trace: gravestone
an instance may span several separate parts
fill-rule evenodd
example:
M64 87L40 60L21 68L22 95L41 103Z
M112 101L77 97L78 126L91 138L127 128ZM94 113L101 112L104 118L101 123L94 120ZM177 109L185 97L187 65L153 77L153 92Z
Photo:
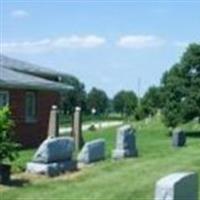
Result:
M74 145L74 141L73 138L67 137L58 137L56 138L47 138L40 146L36 152L32 160L32 162L27 163L27 172L39 174L44 174L50 176L55 176L66 171L71 171L76 169L76 161L73 160Z
M73 126L72 131L73 129L73 134L75 141L75 147L76 151L80 150L84 144L84 142L82 134L82 124L81 113L81 109L80 107L76 107L75 110L73 120Z
M179 173L174 173L167 176L161 179L156 183L155 196L155 200L198 200L198 177L196 173L190 172L177 172Z
M105 157L105 140L103 139L98 139L86 143L81 151L78 156L78 162L81 163L87 164L98 161L103 160Z
M32 161L34 162L41 163L51 163L57 161L62 161L71 160L73 155L74 147L74 142L73 138L67 137L58 137L56 138L47 138L40 146L36 152L34 156Z
M48 132L48 136L51 137L58 137L59 135L59 113L58 109L56 105L53 105L51 109L49 119Z
M177 128L173 130L172 137L172 145L175 147L181 147L185 146L186 140L186 136L185 132L181 129L179 128Z
M129 125L124 125L118 129L116 141L116 147L113 152L112 157L115 159L119 159L127 157L136 157L138 156L138 152L136 146L135 130Z

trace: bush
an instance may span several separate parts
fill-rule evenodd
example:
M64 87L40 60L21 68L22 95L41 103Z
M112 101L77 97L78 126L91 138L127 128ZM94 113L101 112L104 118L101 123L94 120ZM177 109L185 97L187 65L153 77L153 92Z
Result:
M143 120L146 116L147 118L147 116L144 110L144 107L140 105L138 105L135 110L134 116L136 120Z
M8 107L3 107L5 108L0 108L0 161L1 165L2 163L11 161L15 159L17 155L17 152L19 145L12 140L12 132L14 125L13 121L11 119L11 114Z

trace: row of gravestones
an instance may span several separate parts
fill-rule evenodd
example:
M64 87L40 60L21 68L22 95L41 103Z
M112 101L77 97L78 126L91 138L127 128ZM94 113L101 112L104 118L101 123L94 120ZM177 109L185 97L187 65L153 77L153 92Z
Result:
M33 173L43 174L51 176L54 176L66 171L76 170L77 166L77 162L81 164L88 164L105 159L105 139L97 139L86 143L83 147L79 154L78 154L77 161L75 160L73 154L74 154L75 146L74 139L70 137L49 137L42 143L36 152L31 162L27 163L27 171ZM121 127L118 130L116 142L116 148L113 152L113 158L118 159L126 157L133 157L138 155L135 138L134 129L133 130L129 124L125 126Z
M44 174L50 176L54 176L58 175L67 171L73 171L77 169L77 161L75 160L73 155L75 146L73 138L67 137L59 137L55 138L49 138L42 143L39 148L36 152L31 162L27 163L27 172L39 174ZM193 173L188 173L181 172L175 173L163 178L157 182L155 192L155 200L198 200L198 179L197 174ZM135 130L131 128L131 126L127 125L119 128L118 131L116 141L116 147L113 151L112 157L115 159L119 159L127 157L133 157L138 156L138 152L136 146L135 134ZM86 143L77 157L78 163L88 164L94 162L105 159L105 140L101 139L98 139L93 141ZM173 133L172 144L175 146L183 146L185 143L185 135L182 130L178 129Z

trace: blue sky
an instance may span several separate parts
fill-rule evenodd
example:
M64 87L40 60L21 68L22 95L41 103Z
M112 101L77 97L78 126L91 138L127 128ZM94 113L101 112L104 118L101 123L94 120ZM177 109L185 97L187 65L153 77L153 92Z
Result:
M173 64L179 60L188 43L200 41L200 1L88 1L37 1L27 1L1 0L1 18L0 22L1 40L1 53L16 58L28 61L44 66L69 73L78 77L85 85L87 90L94 86L105 90L111 98L118 91L122 89L133 90L141 95L152 85L158 85L163 72L170 68Z

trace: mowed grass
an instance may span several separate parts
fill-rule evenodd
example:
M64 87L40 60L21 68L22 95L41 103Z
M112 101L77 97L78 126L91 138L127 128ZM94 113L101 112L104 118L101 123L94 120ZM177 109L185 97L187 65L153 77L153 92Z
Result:
M97 138L105 138L107 146L106 155L106 160L101 162L95 163L93 166L85 168L82 171L73 173L71 176L64 175L57 178L44 178L36 177L33 181L33 178L29 178L29 182L22 187L4 188L0 194L0 199L4 200L23 199L31 200L40 199L38 200L54 199L58 200L63 199L75 200L79 199L84 200L98 200L103 199L114 200L118 199L123 200L148 200L153 199L154 195L155 184L158 179L169 174L170 173L180 171L196 171L200 176L200 137L191 137L187 138L187 143L186 147L180 148L173 148L171 145L171 138L166 135L168 131L158 118L156 118L147 123L143 122L135 123L134 125L137 131L137 145L139 153L139 157L118 161L113 161L111 158L111 152L115 144L116 132L116 128L105 129L95 132L89 132L85 134L85 140L91 140ZM28 155L26 151L21 154Z

